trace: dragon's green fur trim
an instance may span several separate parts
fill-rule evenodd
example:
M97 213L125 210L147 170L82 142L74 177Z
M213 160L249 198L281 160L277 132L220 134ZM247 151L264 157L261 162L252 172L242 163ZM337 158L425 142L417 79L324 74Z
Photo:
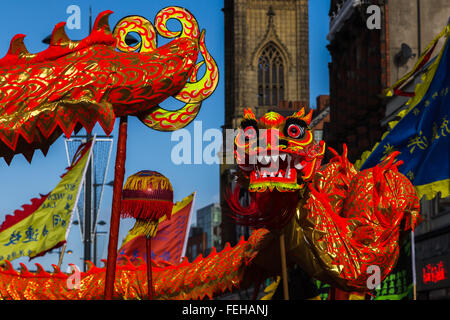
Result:
M271 192L274 188L281 192L292 191L298 190L302 187L296 183L294 184L290 183L276 182L262 182L258 183L252 183L249 187L249 191L252 192L265 192L268 188Z

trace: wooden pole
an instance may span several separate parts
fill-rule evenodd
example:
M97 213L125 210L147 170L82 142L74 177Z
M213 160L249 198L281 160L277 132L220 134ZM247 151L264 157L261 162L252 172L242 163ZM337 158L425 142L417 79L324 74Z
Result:
M416 283L417 285L416 278L416 271L415 252L415 235L414 231L411 231L410 234L411 252L412 264L413 292L413 300L417 300L417 288Z
M146 237L146 244L147 264L147 272L148 292L148 299L151 300L152 300L154 292L152 282L152 271L151 264L152 266L151 253L151 237Z
M62 246L61 252L59 258L58 265L58 269L60 269L62 264L64 254L65 254L66 247L67 243L64 243L63 248Z
M120 221L121 201L122 191L125 173L126 148L127 132L127 116L122 116L120 119L119 132L115 165L115 172L113 188L113 195L111 215L107 263L105 285L105 291L104 298L107 300L112 300L114 289L117 254L117 249Z
M285 238L283 232L280 236L280 252L281 258L282 274L283 286L284 298L285 300L289 300L288 279L287 268L286 261L285 242Z

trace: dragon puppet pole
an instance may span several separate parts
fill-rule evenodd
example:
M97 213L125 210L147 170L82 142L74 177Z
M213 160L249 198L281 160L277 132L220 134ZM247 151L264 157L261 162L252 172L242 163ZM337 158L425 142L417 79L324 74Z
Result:
M284 233L280 233L280 248L281 264L282 270L283 288L284 298L285 300L289 300L288 280L287 269L286 260L285 239Z
M153 294L152 275L152 271L151 248L151 238L150 236L146 236L146 244L147 264L147 272L148 292L148 299L151 300L152 300Z
M413 300L417 300L417 291L416 272L415 252L415 235L414 231L411 231L410 236L411 248L412 268L413 288Z
M121 202L122 193L125 171L126 150L127 130L127 116L122 116L120 119L118 140L117 147L115 167L115 172L113 188L113 195L110 228L106 273L104 298L107 300L112 300L114 289L117 254L118 237L120 220Z
M64 243L64 244L61 250L59 257L58 266L57 264L59 270L61 267L61 266L65 252L67 244L68 243Z

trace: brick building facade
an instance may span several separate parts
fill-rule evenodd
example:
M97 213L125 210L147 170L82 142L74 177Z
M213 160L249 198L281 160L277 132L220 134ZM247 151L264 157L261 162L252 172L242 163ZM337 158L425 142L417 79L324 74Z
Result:
M191 227L185 254L190 262L194 261L200 254L205 255L205 251L207 247L207 233L200 227Z
M324 135L326 135L328 129L330 118L330 99L329 95L320 95L316 97L316 106L313 112L312 120L310 126L313 131L314 141L318 142L324 139Z
M379 123L384 116L383 102L380 95L385 88L389 86L389 64L387 48L388 35L385 28L371 30L367 29L365 12L367 5L361 5L353 7L353 0L341 2L337 0L332 0L330 11L331 18L328 48L330 52L332 61L329 65L330 85L330 122L326 139L328 145L341 152L343 142L349 147L349 159L353 162L358 159L362 152L370 149L379 139L384 132ZM384 10L381 17L385 17Z
M349 158L352 162L358 159L364 151L369 150L379 141L386 128L382 124L386 114L386 101L383 96L383 91L412 69L423 49L441 30L447 21L450 8L450 1L443 0L331 0L330 11L330 30L327 37L330 42L328 46L332 61L329 65L330 83L330 124L325 139L329 145L339 151L343 150L341 144L346 143L349 148ZM366 9L375 4L379 9L380 28L369 29L368 20L374 12Z

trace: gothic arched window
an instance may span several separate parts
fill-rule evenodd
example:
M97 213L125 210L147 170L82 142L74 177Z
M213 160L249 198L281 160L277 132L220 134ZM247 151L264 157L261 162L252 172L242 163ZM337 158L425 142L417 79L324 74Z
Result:
M271 41L263 50L258 61L258 106L277 106L280 101L284 100L284 69L283 60L280 52L274 44Z

